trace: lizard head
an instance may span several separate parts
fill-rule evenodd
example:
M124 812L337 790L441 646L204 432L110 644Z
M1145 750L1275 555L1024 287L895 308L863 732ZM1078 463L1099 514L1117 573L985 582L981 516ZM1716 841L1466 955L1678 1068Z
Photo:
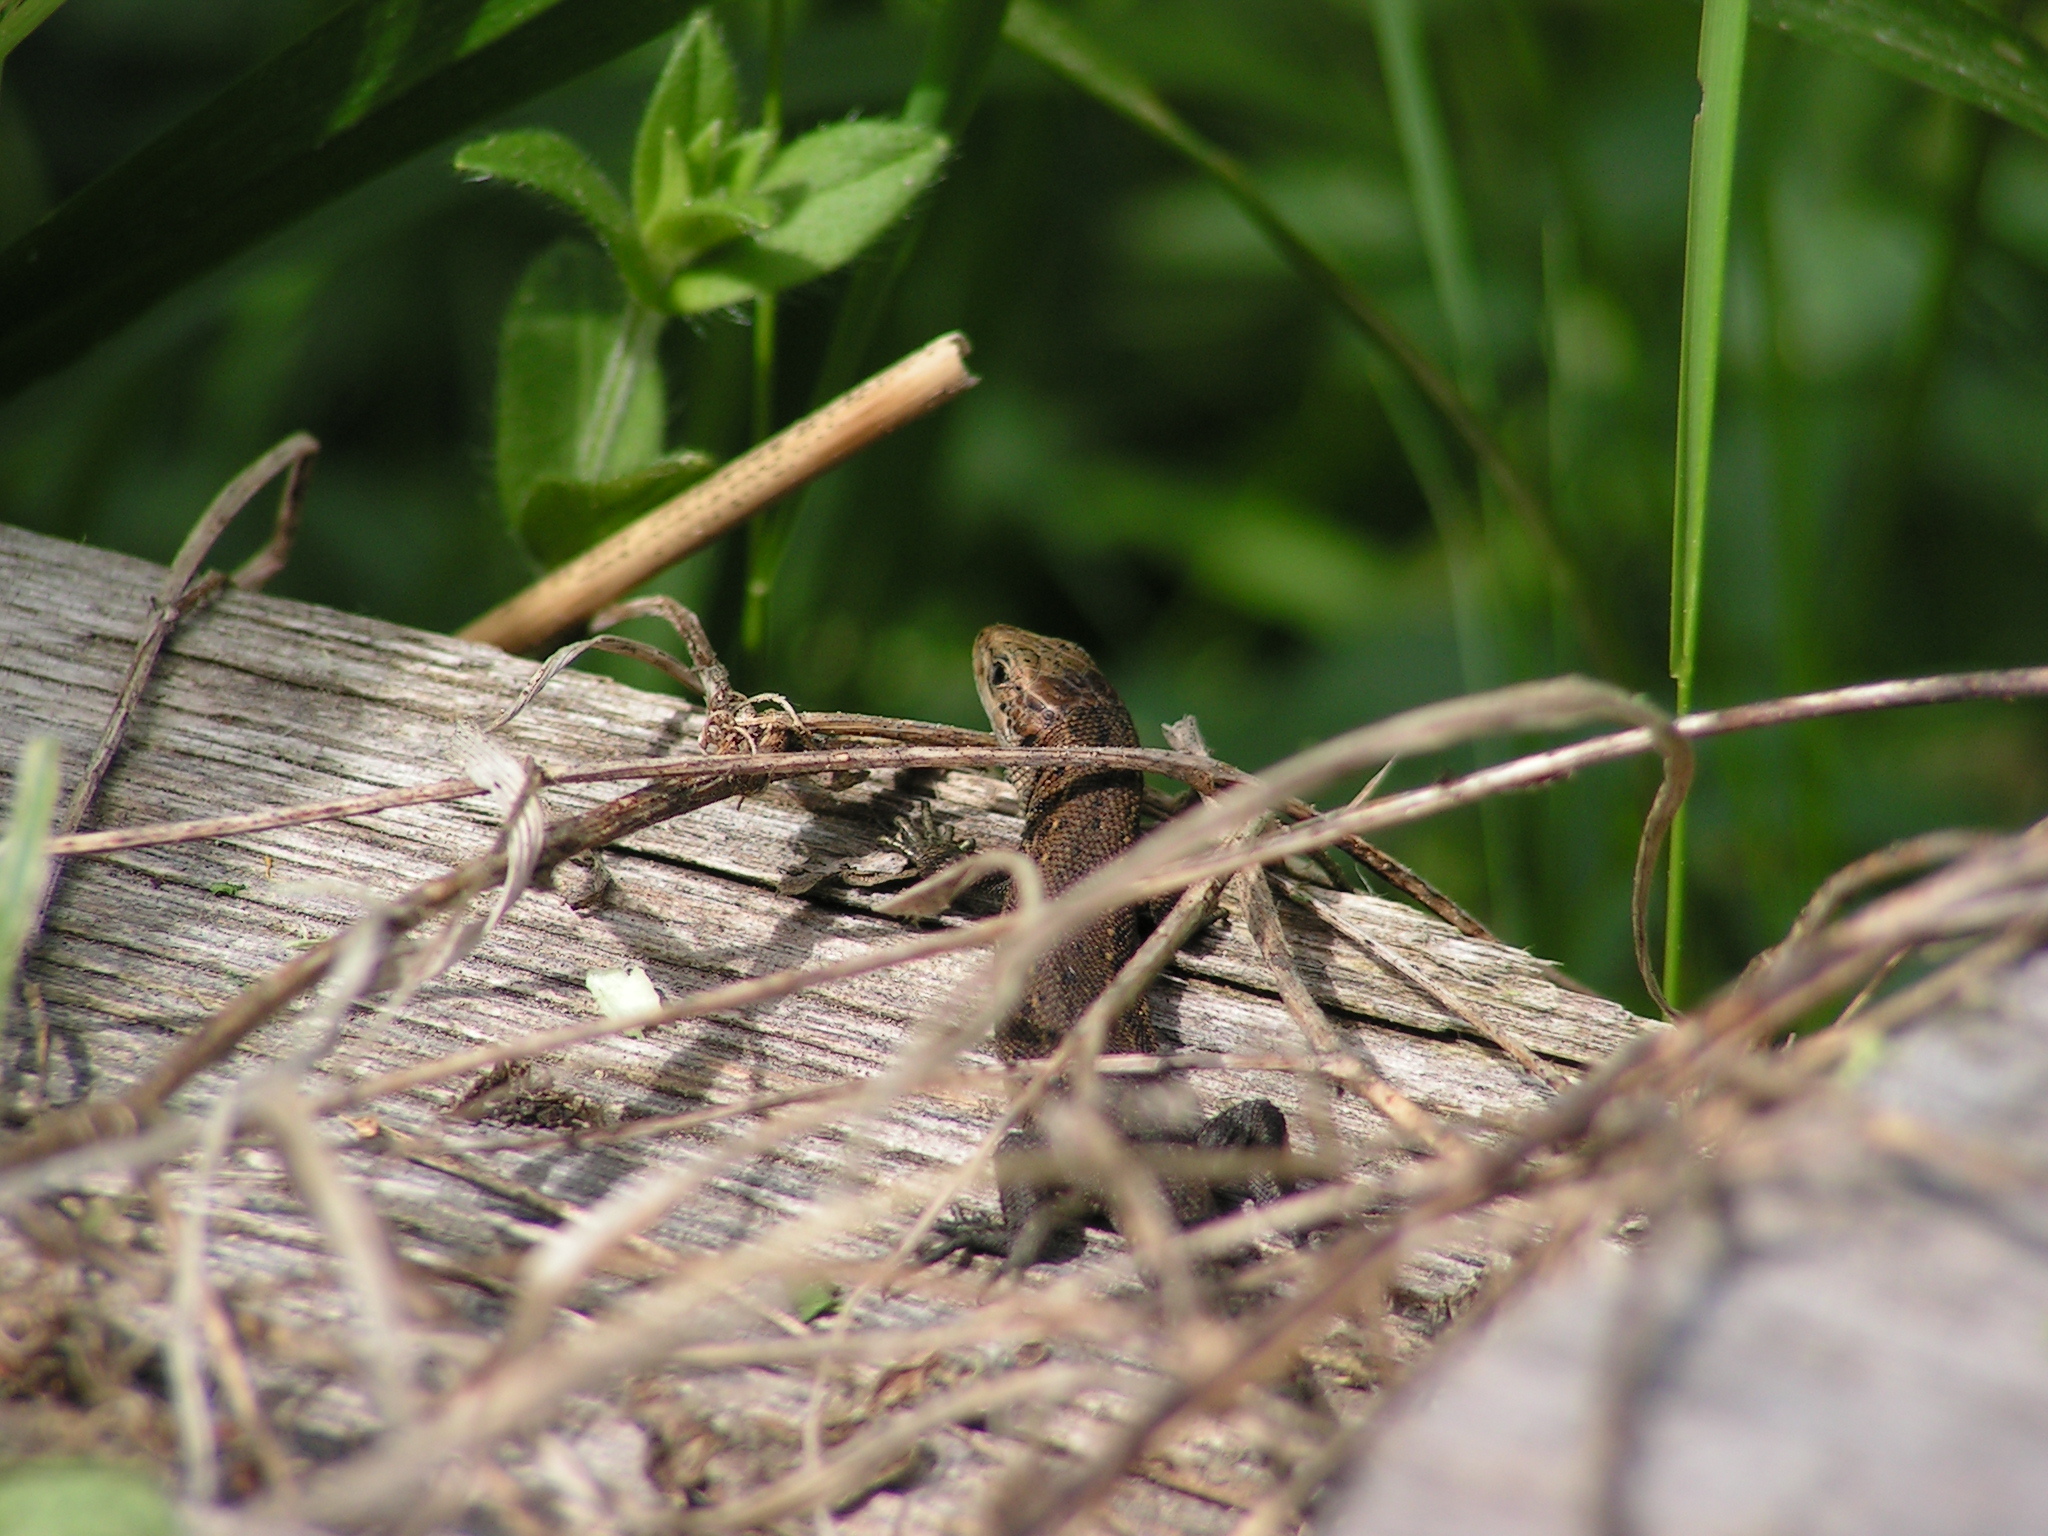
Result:
M982 631L974 646L974 672L977 691L997 739L1005 746L1038 745L1057 723L1071 719L1077 707L1106 704L1122 714L1122 703L1086 651L1076 644L1007 625L992 625Z

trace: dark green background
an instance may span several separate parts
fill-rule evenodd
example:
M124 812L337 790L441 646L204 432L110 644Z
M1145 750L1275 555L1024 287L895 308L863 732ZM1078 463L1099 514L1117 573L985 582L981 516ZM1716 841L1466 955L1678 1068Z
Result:
M814 706L975 721L966 648L983 623L1014 621L1085 642L1124 688L1142 728L1192 710L1220 754L1251 766L1388 711L1491 682L1589 667L1514 534L1492 530L1491 655L1459 655L1443 552L1425 502L1368 383L1363 344L1193 171L1032 64L1002 55L868 366L957 327L972 336L982 387L825 482L806 506L760 655L737 650L736 562L714 550L669 583L708 612L744 683ZM1699 694L1705 706L1875 677L2041 661L2048 628L2048 145L1860 64L1757 30L1745 100ZM521 269L567 222L510 192L460 182L444 145L164 304L80 364L0 406L0 519L163 560L218 484L284 432L305 427L324 442L297 556L273 590L427 627L454 628L528 578L490 498L489 425L496 324ZM1664 675L1676 338L1698 8L1659 0L1561 4L1452 0L1429 8L1431 56L1483 279L1502 396L1497 428L1554 513L1623 655L1622 683L1669 702ZM1067 7L1253 172L1302 228L1449 362L1364 6L1351 0L1137 0ZM2048 724L2039 708L1977 706L1803 727L1707 746L1695 812L1694 994L1772 940L1826 872L1888 839L1942 825L2016 825L2048 803ZM0 240L298 33L321 9L277 0L72 0L8 62L0 89ZM1390 844L1515 939L1640 1005L1627 954L1626 872L1653 774L1640 765L1397 836ZM798 6L788 71L791 127L899 104L923 47L922 13L904 6ZM674 445L743 447L749 338L739 318L670 329ZM504 120L564 129L619 173L660 49L626 59ZM843 278L784 299L783 416L804 407ZM756 9L720 9L747 67L760 63ZM1410 782L1470 763L1465 757L1399 769Z

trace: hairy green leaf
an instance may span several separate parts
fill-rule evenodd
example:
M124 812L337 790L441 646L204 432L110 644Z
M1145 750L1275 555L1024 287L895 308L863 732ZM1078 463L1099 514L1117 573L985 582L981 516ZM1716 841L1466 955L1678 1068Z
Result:
M687 6L679 0L348 0L284 50L62 205L0 254L0 393L8 393L71 360L182 285L308 213L446 138L641 44L674 24Z
M505 316L500 337L495 459L500 503L517 533L541 481L597 484L639 471L660 456L666 415L665 389L655 352L661 317L629 301L610 265L591 246L567 241L542 254L528 269Z
M661 209L644 233L649 256L660 272L671 274L695 261L701 255L733 239L763 230L774 222L777 210L772 202L758 197L740 198L713 198L684 202L679 206Z
M767 232L726 245L676 279L670 290L670 304L678 314L696 313L800 284L844 265L882 234L930 183L950 150L950 140L932 130L898 122L871 120L833 124L813 131L774 157L754 189L782 206L782 216Z
M643 304L658 304L658 290L638 233L623 198L598 166L571 139L550 130L518 130L497 135L465 146L454 157L455 168L478 176L506 181L555 200L580 217L611 255L623 278Z
M723 124L723 134L711 133L712 140L733 136L738 124L738 88L736 72L717 25L708 10L698 10L682 30L643 113L636 138L632 172L632 199L635 216L644 227L653 220L666 188L674 188L676 177L688 174L687 151L706 137L707 131ZM703 183L693 187L686 181L680 191L683 197L699 196L712 189Z
M2048 51L2028 33L1965 0L1753 0L1753 18L1809 41L1848 54L1993 113L2028 131L2048 137Z
M682 450L627 474L594 483L547 478L535 482L517 518L515 531L530 553L546 568L561 565L649 510L701 480L717 466L716 458L696 450Z

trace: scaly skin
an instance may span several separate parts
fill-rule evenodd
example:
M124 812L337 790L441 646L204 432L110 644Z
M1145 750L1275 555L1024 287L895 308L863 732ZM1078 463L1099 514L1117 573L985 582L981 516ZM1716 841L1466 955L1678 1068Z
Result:
M1005 746L1138 746L1128 708L1085 651L1072 643L997 624L981 632L974 649L975 684L996 736ZM1143 782L1137 772L1048 768L1011 771L1024 811L1023 851L1038 865L1048 894L1055 896L1128 848L1137 835ZM1016 1014L997 1030L996 1048L1006 1062L1049 1056L1142 941L1147 924L1134 907L1107 916L1061 942L1035 965ZM1071 1255L1081 1247L1081 1222L1101 1219L1100 1200L1050 1180L1023 1177L1018 1165L1044 1156L1044 1140L1029 1122L1007 1137L997 1161L1004 1216L1000 1234L954 1228L949 1246L1004 1255L1006 1269ZM1286 1126L1280 1112L1266 1100L1239 1101L1204 1123L1184 1083L1122 1079L1105 1085L1110 1117L1129 1141L1218 1149L1286 1146ZM1246 1196L1186 1180L1167 1180L1165 1189L1178 1220L1191 1225ZM1142 997L1109 1028L1104 1047L1111 1053L1154 1054L1159 1042Z
M998 740L1007 747L1139 746L1129 710L1082 647L1000 624L984 630L974 646L974 672L978 692ZM1025 811L1022 849L1039 868L1048 895L1056 895L1129 847L1137 834L1143 781L1137 772L1054 769L1015 769L1012 775ZM1033 971L1017 1014L997 1032L996 1047L1006 1061L1047 1056L1143 940L1144 923L1137 909L1125 909L1102 919L1064 940ZM1105 1047L1111 1053L1152 1053L1158 1044L1142 999L1110 1028Z

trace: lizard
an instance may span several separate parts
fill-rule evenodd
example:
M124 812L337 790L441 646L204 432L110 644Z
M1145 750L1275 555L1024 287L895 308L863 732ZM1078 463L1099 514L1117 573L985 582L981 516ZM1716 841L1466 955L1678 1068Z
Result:
M983 629L973 648L976 690L999 743L1008 747L1139 746L1129 708L1086 651L1078 645L1005 625ZM1143 779L1137 772L1051 767L1010 770L1025 815L1021 849L1038 866L1047 896L1056 896L1129 847L1138 834ZM1034 964L1018 1007L995 1031L995 1049L1005 1062L1047 1057L1141 943L1149 928L1147 914L1135 907L1112 912L1062 940ZM1044 1138L1029 1120L1007 1137L996 1155L1004 1222L998 1233L965 1221L951 1224L944 1250L998 1254L1009 1270L1079 1252L1083 1220L1102 1221L1098 1199L1021 1170L1043 1159ZM1108 1116L1128 1141L1215 1150L1287 1147L1287 1126L1283 1114L1266 1099L1236 1101L1205 1122L1184 1085L1155 1078L1105 1082ZM1188 1226L1254 1197L1242 1187L1167 1179L1165 1188L1177 1220ZM1142 996L1109 1028L1104 1048L1112 1054L1157 1054L1161 1040Z

